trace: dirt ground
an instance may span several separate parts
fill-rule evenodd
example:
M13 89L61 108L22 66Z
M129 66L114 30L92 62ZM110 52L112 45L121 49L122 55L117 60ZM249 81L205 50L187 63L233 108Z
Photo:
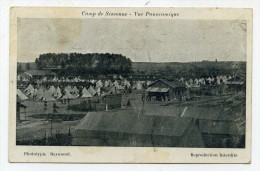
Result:
M22 123L18 123L16 128L17 132L16 140L28 140L33 139L42 138L46 135L47 136L51 135L51 133L63 133L65 134L69 132L69 128L73 134L74 129L80 122L80 118L76 120L66 121L62 120L56 121L47 120L43 118L36 118L32 116L51 114L53 111L53 102L47 102L47 110L44 111L44 102L39 102L30 100L22 103L27 106L26 111L26 118L25 115L25 111L21 109L21 117ZM127 113L134 110L128 110L129 108L134 109L135 112L146 115L161 115L180 116L184 110L186 106L196 107L196 110L192 110L196 113L201 112L201 108L205 108L220 107L221 103L230 97L229 96L203 97L196 101L184 101L181 103L176 101L154 102L143 102L141 94L133 93L127 96L123 96L123 101L127 101L130 100L130 106L125 106L124 108L107 111L103 111L108 114L111 112ZM56 114L68 115L72 115L81 114L83 118L88 112L78 112L72 111L67 109L68 104L63 104L60 102L55 102L58 107L56 110Z

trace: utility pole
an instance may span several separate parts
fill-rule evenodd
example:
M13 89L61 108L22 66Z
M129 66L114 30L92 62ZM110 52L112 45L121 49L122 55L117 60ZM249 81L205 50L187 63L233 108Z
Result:
M143 93L142 96L142 116L144 112L144 103L145 99Z

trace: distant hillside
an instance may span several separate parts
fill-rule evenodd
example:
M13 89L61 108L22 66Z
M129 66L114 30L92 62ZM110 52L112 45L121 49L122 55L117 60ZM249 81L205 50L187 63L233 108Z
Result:
M239 75L244 76L246 71L246 62L220 61L202 61L200 62L193 62L183 63L175 62L161 63L139 62L133 62L132 64L132 68L136 73L149 74L159 74L167 76L167 75L176 76L180 76L180 75L189 77L190 76L194 76L194 77L198 76L217 75L224 74L222 75L228 74Z
M37 69L37 66L35 62L19 62L17 64L18 66L21 65L21 69L24 71L27 70L26 67L27 63L29 64L30 68L30 69L34 70Z
M156 78L167 77L171 78L188 77L188 78L193 77L209 76L226 75L237 75L245 78L246 72L246 62L236 62L230 61L226 62L222 61L212 61L190 62L186 63L174 62L161 63L143 62L132 62L129 60L127 65L124 66L132 66L132 71L134 71L129 74L142 79L144 75L151 76L150 78ZM115 62L110 61L110 66L106 63L96 68L91 65L89 66L84 66L78 67L72 66L68 68L61 69L58 74L63 76L70 75L78 75L83 76L90 75L94 75L98 76L98 75L106 73L106 74L115 73L125 75L124 73L119 70L115 72L116 67L122 65L122 62L113 63ZM37 63L31 62L29 63L18 63L19 68L18 69L18 73L27 70L26 65L29 65L31 70L37 69ZM66 62L65 65L69 65L70 62ZM53 68L58 68L57 66ZM126 60L122 60L123 62Z

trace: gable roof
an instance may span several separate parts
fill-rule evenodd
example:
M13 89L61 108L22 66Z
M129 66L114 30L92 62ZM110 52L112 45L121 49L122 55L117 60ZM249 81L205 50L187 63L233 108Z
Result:
M81 122L75 129L90 131L90 130L97 131L116 132L146 135L155 135L174 136L178 137L182 136L189 127L193 123L191 118L185 118L169 116L160 116L144 115L133 113L129 113L121 114L123 113L113 111L113 113L96 112L94 113L90 112L83 118Z
M217 134L234 135L243 135L245 132L245 122L235 122L227 121L209 120L199 120L199 128L200 132L206 134L204 133L211 134Z
M182 117L188 117L196 119L200 119L217 120L219 118L221 113L222 113L222 109L220 108L213 107L209 108L201 107L191 106L187 106L185 110L183 110L182 115Z
M155 82L150 84L149 87L151 87L158 82L161 82L167 85L172 88L180 88L178 87L186 88L185 84L179 81L172 81L165 79L160 79L156 81Z

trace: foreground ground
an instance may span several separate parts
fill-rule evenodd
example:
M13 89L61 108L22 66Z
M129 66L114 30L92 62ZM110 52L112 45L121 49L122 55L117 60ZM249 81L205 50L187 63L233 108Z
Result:
M61 134L67 134L71 133L73 136L74 129L81 121L81 120L88 112L78 112L67 109L68 104L63 104L60 102L55 102L58 107L56 113L51 121L47 116L53 113L53 102L48 102L47 110L44 111L44 102L29 101L22 103L27 106L26 113L21 111L21 118L22 122L17 124L16 131L17 129L17 136L16 134L17 141L22 141L36 139L40 139L54 135L58 133ZM133 93L128 96L124 96L123 101L130 100L130 106L125 107L120 109L116 109L107 111L98 111L108 114L116 112L122 114L130 113L134 111L140 114L147 115L166 115L182 117L188 117L192 114L198 116L202 113L205 114L201 117L215 119L218 117L220 112L222 112L228 108L227 100L232 96L214 96L202 97L196 101L185 101L181 103L176 101L174 102L170 101L164 102L143 102L141 94Z

